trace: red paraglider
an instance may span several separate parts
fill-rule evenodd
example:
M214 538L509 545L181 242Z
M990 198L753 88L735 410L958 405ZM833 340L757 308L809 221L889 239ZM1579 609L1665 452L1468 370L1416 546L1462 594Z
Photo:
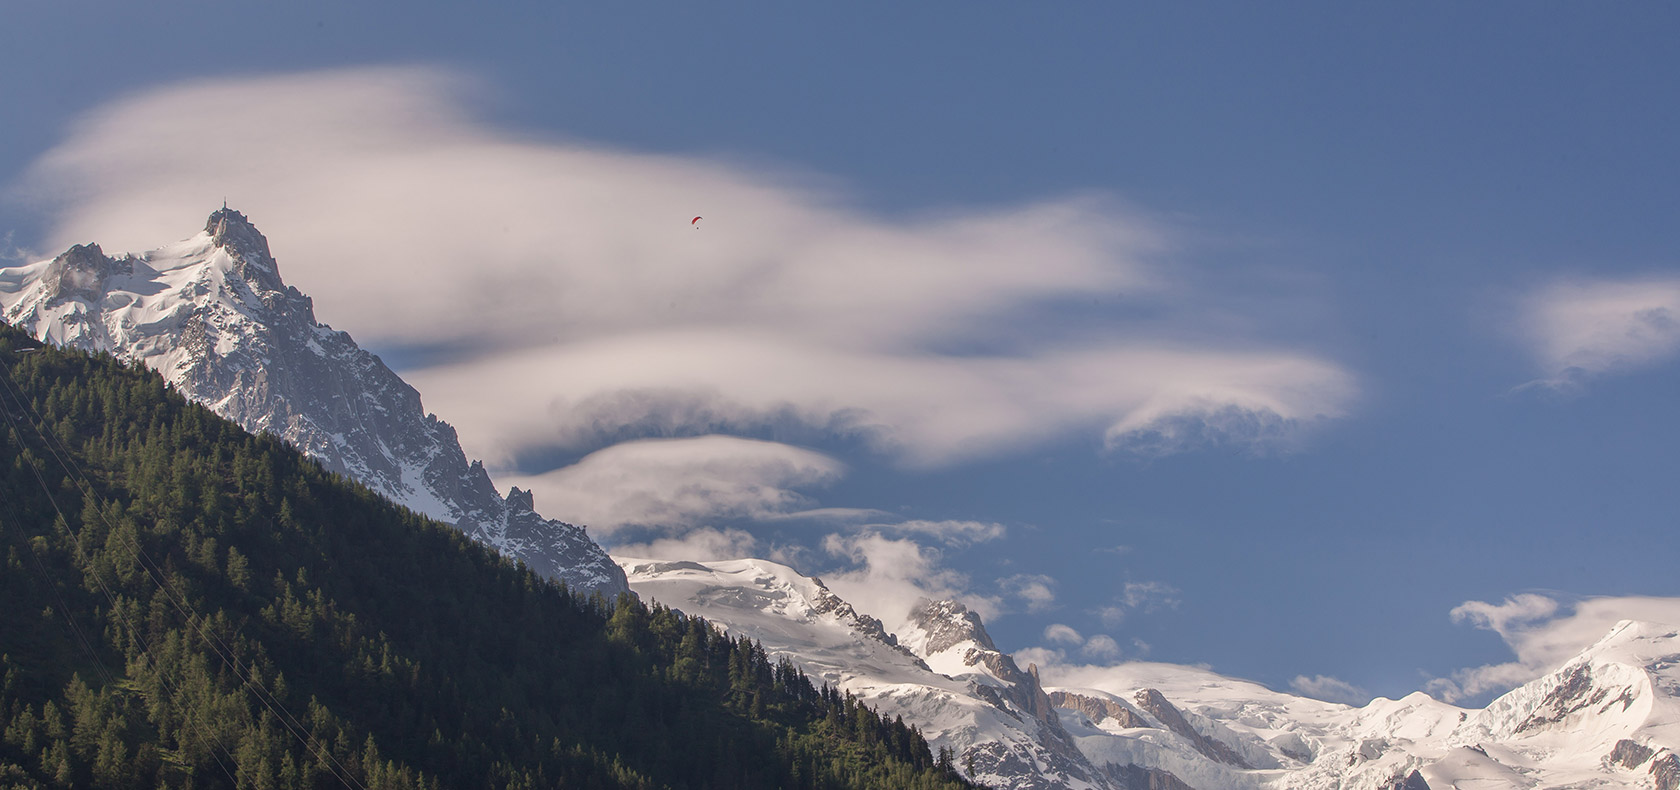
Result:
M697 223L703 218L700 216L696 216L691 221L691 226L698 230Z

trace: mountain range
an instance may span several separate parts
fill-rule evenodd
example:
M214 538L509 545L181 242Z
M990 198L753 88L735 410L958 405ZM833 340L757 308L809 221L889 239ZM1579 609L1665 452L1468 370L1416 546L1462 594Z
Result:
M830 591L821 581L765 559L707 562L609 557L580 527L537 515L529 492L498 493L483 465L466 459L452 427L422 409L419 394L348 336L316 321L309 298L283 282L266 240L241 213L223 207L193 237L143 254L111 257L94 244L78 245L50 260L0 271L0 309L7 321L48 342L117 356L155 368L175 389L253 432L270 432L392 501L445 522L539 572L581 590L612 594L629 590L757 641L770 654L918 729L936 749L950 749L963 774L995 787L1184 790L1329 790L1614 787L1680 790L1680 633L1668 625L1627 621L1566 664L1477 710L1452 706L1419 693L1354 707L1291 695L1194 667L1138 662L1080 671L1071 683L1046 682L1036 666L1022 667L991 640L979 615L955 601L906 601L908 623L895 632Z
M772 655L785 656L810 675L921 728L935 748L951 748L968 776L993 787L1183 790L1474 790L1500 788L1680 788L1680 628L1627 620L1557 670L1507 693L1480 710L1455 707L1420 692L1355 707L1283 693L1197 667L1139 662L1079 672L1077 686L1046 685L1033 665L1024 670L992 643L979 616L958 602L922 600L912 606L908 625L895 634L835 595L820 581L768 560L662 561L620 557L634 591L758 640Z

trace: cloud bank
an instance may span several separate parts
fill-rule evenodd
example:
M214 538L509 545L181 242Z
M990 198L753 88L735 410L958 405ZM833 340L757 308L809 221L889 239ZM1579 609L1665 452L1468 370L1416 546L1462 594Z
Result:
M1629 372L1666 363L1680 355L1680 276L1627 279L1564 279L1535 290L1524 300L1521 327L1531 352L1546 376L1535 384L1556 388L1582 384L1589 379L1603 375Z
M1135 304L1169 314L1196 299L1154 262L1171 250L1166 232L1112 198L1078 195L1002 208L958 209L906 218L877 216L811 179L702 158L639 153L518 134L488 122L467 97L484 92L466 76L430 68L375 68L184 83L114 102L85 117L12 191L55 212L51 247L98 240L109 250L146 250L191 232L224 195L270 234L286 280L315 297L319 316L371 346L453 352L401 371L458 430L468 453L503 471L555 448L582 455L631 439L753 434L809 445L827 437L851 437L905 467L947 465L1084 433L1122 450L1169 453L1208 442L1267 443L1348 410L1356 385L1343 368L1304 350L1260 346L1247 337L1211 342L1195 331L1124 336L1108 331L1058 332L1072 304ZM703 517L693 504L713 501L725 512L781 509L788 488L822 481L828 466L809 455L711 442L722 458L747 470L742 487L700 485L665 504L636 477L655 451L639 446L533 482L547 502L565 501L599 525L665 517L684 524ZM561 488L606 480L623 500Z

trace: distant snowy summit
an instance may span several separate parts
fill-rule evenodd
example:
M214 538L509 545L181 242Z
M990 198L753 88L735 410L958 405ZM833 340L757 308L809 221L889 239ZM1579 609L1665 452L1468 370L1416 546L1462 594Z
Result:
M918 601L896 634L884 631L879 620L843 601L819 581L770 561L680 562L618 558L637 593L761 641L770 653L791 659L818 682L828 682L921 729L935 748L951 747L965 773L993 787L1194 790L1459 790L1506 788L1680 788L1680 628L1628 621L1552 673L1513 690L1480 710L1458 708L1417 692L1397 701L1379 698L1360 708L1287 694L1194 667L1142 662L1079 671L1078 686L1042 686L1034 667L1023 671L991 642L978 615L954 601Z
M76 245L54 259L0 271L0 316L43 341L85 350L107 352L152 367L183 394L253 432L271 432L341 473L413 510L448 523L539 572L578 589L613 595L628 589L624 574L581 528L536 514L530 494L516 488L501 497L481 463L466 460L453 427L423 410L419 393L345 334L315 320L311 299L283 282L266 238L240 212L224 207L211 214L202 233L141 255L107 256L97 244Z

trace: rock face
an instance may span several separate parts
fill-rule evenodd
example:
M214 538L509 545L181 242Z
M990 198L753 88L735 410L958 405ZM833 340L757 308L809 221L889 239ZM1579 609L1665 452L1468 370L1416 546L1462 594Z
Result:
M1088 717L1097 725L1112 720L1115 726L1122 729L1145 728L1153 726L1137 711L1130 706L1118 700L1098 698L1061 690L1048 692L1049 700L1057 707L1078 712Z
M995 775L1021 775L1029 766L1042 766L1042 773L1064 783L1077 782L1099 787L1110 783L1107 776L1093 767L1064 727L1054 705L1042 687L1036 672L1022 672L1011 656L998 650L978 615L957 601L921 599L911 608L902 641L938 673L967 681L970 694L1013 716L1033 732L1038 754L1031 757L995 743L973 744L959 750L963 759ZM1017 782L1012 787L1037 787Z
M5 320L47 342L116 355L154 368L179 391L253 432L272 432L337 471L418 512L451 524L542 574L582 590L614 595L628 589L622 572L579 527L537 515L529 494L515 489L502 498L481 463L466 460L453 427L423 410L419 393L348 336L316 321L310 297L283 283L266 238L240 213L225 207L213 213L199 235L139 256L110 259L96 244L77 245L51 261L0 271L0 304Z
M1169 730L1183 737L1200 753L1209 758L1225 764L1247 769L1251 767L1232 749L1219 741L1209 738L1191 725L1182 712L1175 707L1157 690L1152 688L1137 691L1134 698L1138 706L1152 715Z

